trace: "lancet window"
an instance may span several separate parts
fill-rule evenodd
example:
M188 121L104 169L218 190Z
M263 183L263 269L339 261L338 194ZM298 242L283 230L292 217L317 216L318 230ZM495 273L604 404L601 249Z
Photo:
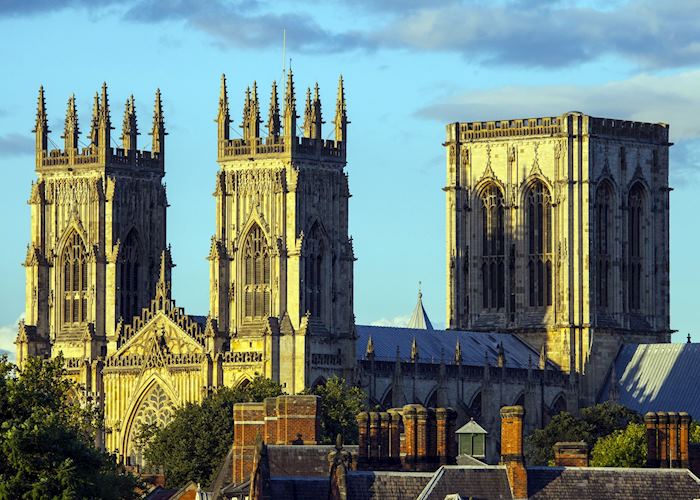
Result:
M595 251L596 281L596 291L597 305L603 310L608 309L611 305L613 244L614 238L614 215L613 192L609 183L603 182L597 190L594 210L595 214L595 240L594 245Z
M126 322L130 321L132 317L138 314L138 309L140 305L139 297L140 283L140 265L138 239L134 230L131 230L128 234L123 245L120 250L120 268L119 277L120 299L120 315Z
M551 209L552 205L550 192L542 182L536 181L528 191L526 197L527 236L528 254L528 275L529 307L535 307L552 306L552 234Z
M325 280L323 276L324 262L324 240L320 230L318 224L314 224L307 241L305 261L305 272L304 279L305 299L306 309L314 316L321 316L323 307L323 285Z
M505 276L504 272L505 250L505 221L504 198L502 192L495 186L491 186L484 190L481 196L482 262L481 268L482 276L483 309L499 309L505 306Z
M640 311L642 303L642 278L644 250L644 220L645 194L643 186L639 183L636 183L629 192L628 205L628 302L630 311Z
M270 272L270 255L266 239L260 227L256 224L249 232L245 240L243 253L244 257L244 301L245 316L252 318L263 318L270 315L270 285L271 281Z
M87 322L87 313L88 279L87 258L84 245L80 236L74 232L65 247L61 256L63 275L63 324L77 324Z

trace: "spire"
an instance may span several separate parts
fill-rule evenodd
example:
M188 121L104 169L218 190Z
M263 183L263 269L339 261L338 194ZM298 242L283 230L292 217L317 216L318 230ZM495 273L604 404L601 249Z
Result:
M98 129L99 127L99 113L100 107L99 98L99 94L96 92L94 97L92 114L90 134L90 144L93 146L97 146L99 143Z
M322 136L322 124L323 124L321 108L321 102L319 92L319 87L317 81L314 88L314 95L313 100L311 106L311 130L310 137L321 140Z
M252 140L254 140L260 137L260 112L259 101L257 91L257 84L254 80L253 86L251 104L250 112L251 116L251 120L250 124L251 128L249 136Z
M308 138L312 138L312 129L313 115L311 97L311 89L307 87L306 100L304 115L303 131L304 137Z
M547 354L546 341L541 347L539 359L538 366L540 370L545 370L546 368L547 358Z
M111 124L107 86L106 82L102 85L101 99L98 116L98 142L101 154L106 156L111 147L111 131L112 129Z
M433 330L433 327L426 312L422 303L422 297L421 286L419 282L418 300L410 319L408 324L408 328L420 329L429 330Z
M129 99L126 100L122 131L122 146L125 151L135 151L137 148L137 136L139 135L135 110L135 101L132 94Z
M48 127L45 99L43 86L40 86L38 94L37 111L35 127L33 131L36 135L36 150L37 154L48 149L48 134L50 131Z
M156 300L170 300L171 296L171 268L173 267L170 249L169 247L162 251L160 261L159 278L156 287Z
M335 138L336 142L341 142L345 145L347 138L347 126L348 122L347 117L343 78L340 74L338 86L338 91L334 124L335 126Z
M155 95L154 112L152 129L151 133L152 137L152 153L158 153L162 162L164 158L164 146L165 136L168 135L164 126L164 117L162 105L160 89L158 88Z
M222 73L221 78L221 84L217 119L218 129L218 141L229 140L230 136L230 121L229 106L227 92L226 76Z
M280 120L278 100L276 81L273 81L272 86L269 111L268 116L268 122L267 126L268 130L268 134L270 137L277 138L280 133Z
M371 336L370 334L366 347L366 359L372 359L374 356L374 346L373 341Z
M413 362L417 362L419 358L418 346L417 344L416 337L414 336L412 341L411 350L411 361Z
M455 347L454 362L456 365L460 365L463 361L463 357L460 342L458 338Z
M79 148L78 147L79 130L77 113L76 111L75 96L73 95L69 98L68 102L65 121L64 133L62 137L64 138L65 148L66 152Z
M497 364L499 368L504 368L505 366L505 354L502 340L498 345L498 349Z
M293 74L291 68L290 69L288 75L285 94L284 125L283 123L284 131L284 136L288 138L296 137L296 119L297 117L296 112Z

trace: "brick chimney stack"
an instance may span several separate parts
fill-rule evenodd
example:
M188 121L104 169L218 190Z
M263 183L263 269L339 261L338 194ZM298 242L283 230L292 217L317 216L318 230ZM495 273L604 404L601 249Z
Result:
M501 461L506 467L510 488L514 499L524 499L528 497L527 484L527 472L525 466L523 447L523 423L525 412L523 406L507 406L500 409L501 417Z
M688 468L690 464L689 447L689 433L691 418L687 412L648 412L644 417L647 436L647 467L674 468Z
M588 467L589 463L588 444L583 441L578 442L558 442L554 444L555 465L561 467Z

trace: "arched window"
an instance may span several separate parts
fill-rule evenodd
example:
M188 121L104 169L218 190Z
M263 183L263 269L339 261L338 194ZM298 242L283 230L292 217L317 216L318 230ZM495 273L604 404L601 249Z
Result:
M77 324L87 322L87 298L88 292L87 262L85 248L79 235L74 232L65 246L61 257L63 274L63 324Z
M645 197L644 189L641 183L637 183L630 189L628 201L628 233L627 237L628 243L628 302L630 311L640 311L642 303L642 274L644 251L644 219Z
M314 224L310 232L306 245L304 286L305 284L305 308L314 316L321 316L322 312L323 302L324 277L323 273L324 265L324 240L318 224Z
M537 181L530 188L526 197L526 209L527 227L529 303L530 307L552 306L552 250L551 195L542 182Z
M594 209L595 213L595 242L594 240L596 275L596 291L597 305L603 310L610 308L612 286L610 282L612 263L614 232L614 213L613 192L609 182L604 182L597 189Z
M260 227L256 225L249 231L244 244L244 298L245 317L260 318L269 316L270 310L270 257L266 239Z
M481 193L482 259L482 304L484 309L502 309L505 305L504 269L505 253L505 224L504 220L505 214L503 193L495 186L490 186Z
M128 234L120 250L119 284L120 296L120 315L125 321L129 322L133 316L137 316L140 305L139 290L140 292L140 275L141 271L140 266L138 238L135 230L131 230Z

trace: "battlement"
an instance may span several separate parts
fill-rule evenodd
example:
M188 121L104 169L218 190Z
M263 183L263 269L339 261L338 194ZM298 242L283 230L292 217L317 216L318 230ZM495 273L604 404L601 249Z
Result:
M141 171L149 171L162 174L164 170L164 140L165 132L160 91L156 91L152 131L152 151L137 149L137 137L139 133L137 123L134 97L132 95L126 102L121 137L121 147L113 147L111 119L106 83L103 85L101 94L95 93L90 131L87 138L89 142L87 146L80 148L80 132L74 95L69 98L66 114L64 131L61 137L64 141L64 148L48 149L50 131L48 127L48 123L43 86L39 90L36 124L33 132L36 134L36 170L47 174L47 172L85 168L129 167Z
M593 117L576 112L569 112L557 117L540 117L493 121L469 122L460 122L447 125L447 141L452 142L456 141L465 142L515 137L544 136L564 136L574 133L577 127L573 122L574 117L580 116L584 119L583 133L614 138L630 139L661 144L668 144L668 125L663 123L649 123Z
M346 158L347 124L348 124L342 75L339 80L334 122L334 139L322 139L322 130L323 121L318 83L314 86L313 96L310 88L307 89L302 136L297 135L297 120L293 75L290 69L288 75L285 93L283 98L284 110L280 113L276 82L272 83L267 124L267 136L260 136L260 107L256 82L246 89L242 122L242 138L230 139L231 121L225 75L222 75L217 121L218 125L218 162L243 159L282 157L338 161L344 163Z

